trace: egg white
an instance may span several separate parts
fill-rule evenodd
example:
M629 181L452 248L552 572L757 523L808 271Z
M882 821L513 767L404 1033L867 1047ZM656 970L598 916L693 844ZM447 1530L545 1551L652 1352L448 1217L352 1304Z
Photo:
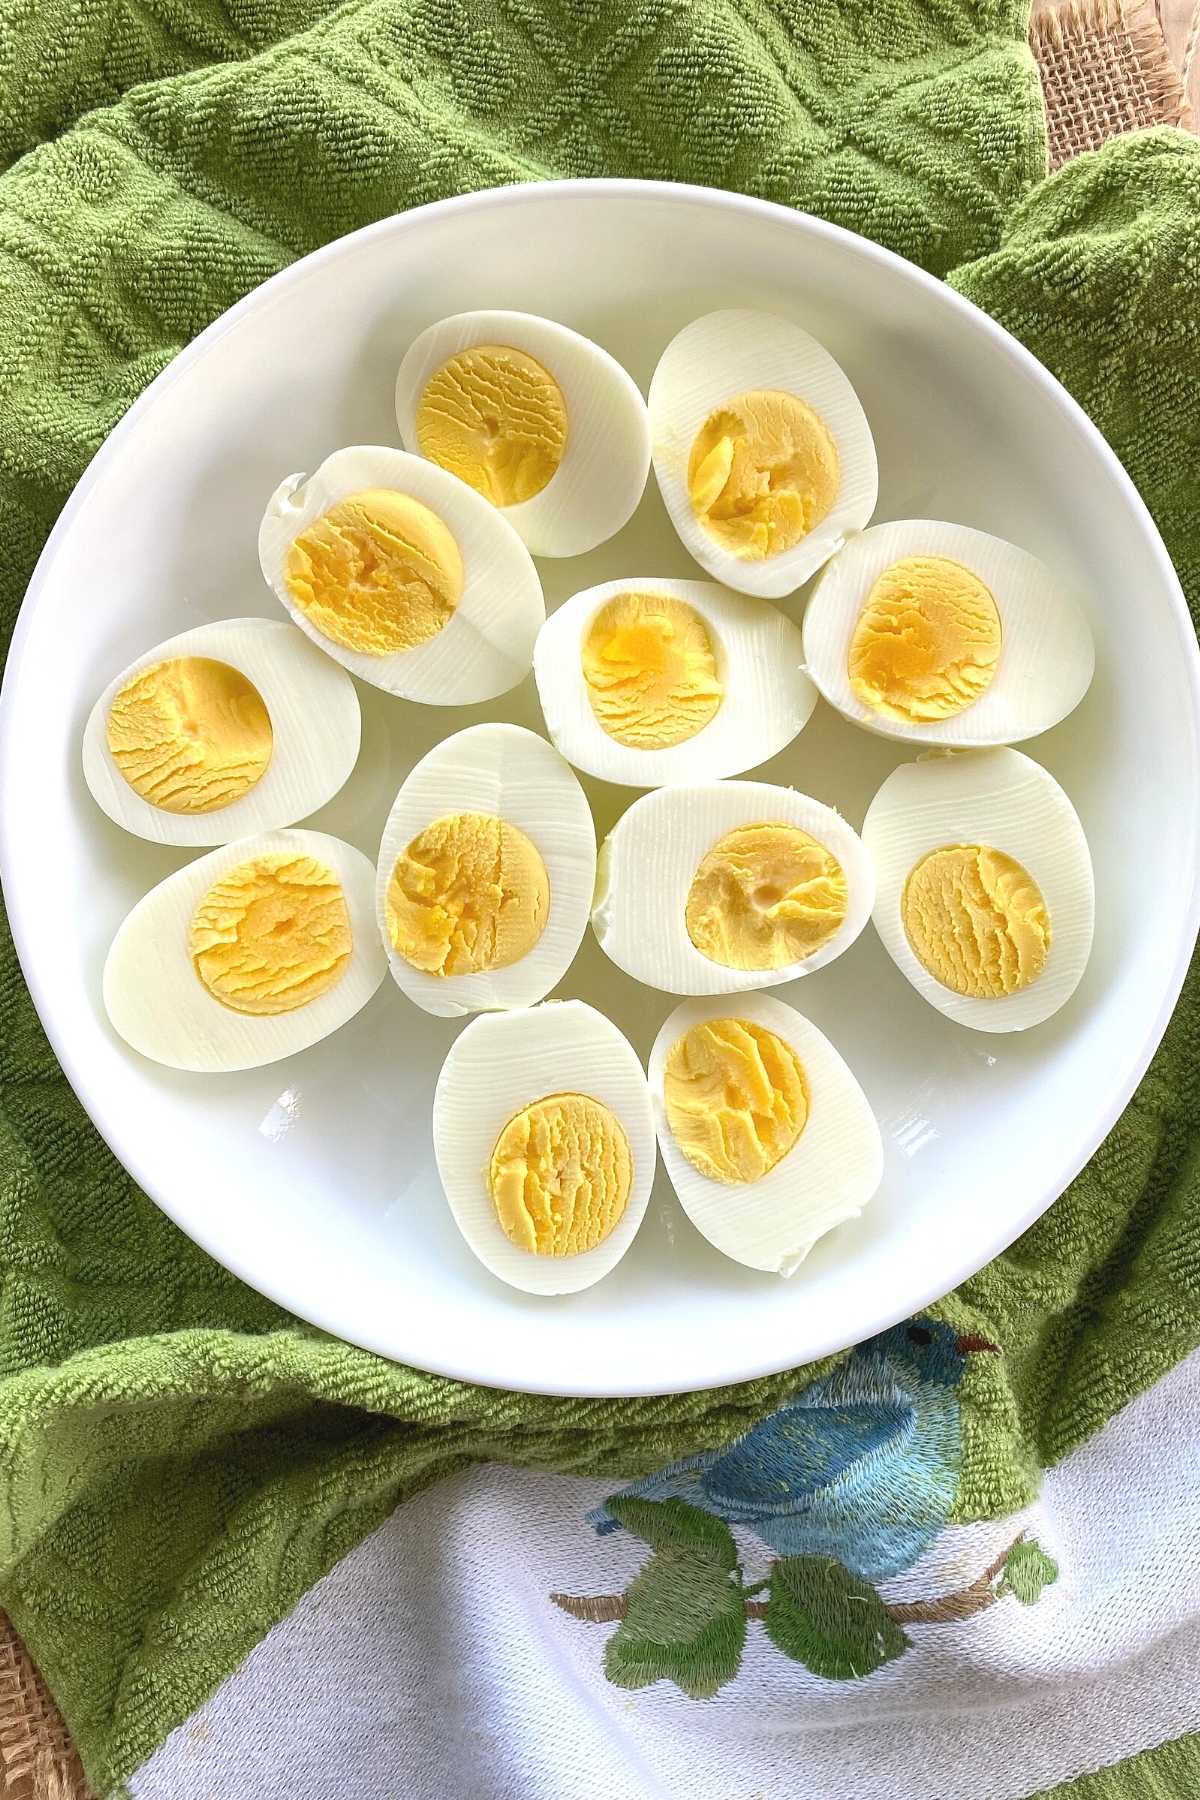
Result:
M1091 950L1094 918L1094 879L1088 844L1072 802L1047 770L1019 751L996 749L931 754L895 770L881 786L867 813L861 836L876 869L877 894L872 920L892 960L925 1000L955 1022L986 1033L1022 1030L1040 1023L1064 1006L1083 975ZM1044 971L1025 989L993 1000L958 995L928 972L911 947L900 915L904 888L912 868L929 852L958 843L981 844L1012 856L1036 882L1047 905L1052 941Z
M419 454L416 418L421 398L431 377L451 358L474 345L493 344L514 348L534 358L554 377L564 397L568 433L561 463L543 490L527 500L500 510L535 555L558 557L578 555L609 539L630 519L644 492L650 465L650 427L644 399L627 371L597 344L554 321L515 311L476 311L455 315L430 326L415 339L401 363L396 386L396 413L405 449Z
M440 742L418 762L403 783L387 819L379 851L375 904L377 921L395 981L425 1012L454 1018L474 1011L532 1006L561 981L575 957L588 922L596 865L595 831L590 808L577 779L558 751L535 733L510 723L487 723L468 728ZM499 817L523 831L540 853L549 877L550 909L542 935L525 957L505 967L475 974L436 976L412 966L389 945L385 899L396 859L414 837L436 819L457 812L479 812Z
M825 567L807 604L802 629L809 674L829 703L854 723L891 739L951 746L992 746L1016 742L1047 730L1073 710L1086 694L1094 672L1095 654L1091 631L1079 601L1038 558L1000 538L960 525L930 520L903 520L874 525L850 540ZM848 667L849 646L862 608L875 581L894 561L921 555L944 557L973 571L993 593L1002 628L1001 655L991 682L979 699L952 718L916 724L885 718L861 702L851 688Z
M83 734L82 758L85 780L98 805L115 823L143 838L171 845L212 846L261 831L285 827L315 812L340 789L354 768L360 744L360 707L352 679L288 623L248 618L217 621L176 635L138 657L107 685L92 710ZM126 782L108 748L106 729L109 711L118 692L144 668L179 657L206 657L236 668L257 688L272 722L273 748L268 768L251 790L230 804L206 814L171 813L146 801Z
M864 1093L847 1064L823 1033L791 1006L764 994L689 1000L674 1010L664 1023L650 1052L649 1081L661 1154L674 1190L692 1223L718 1251L749 1267L786 1276L793 1274L818 1239L843 1221L857 1216L879 1188L883 1173L883 1148L879 1127ZM771 1031L793 1049L802 1064L809 1091L809 1116L797 1142L772 1170L755 1182L730 1185L706 1177L686 1158L668 1123L664 1091L665 1064L672 1047L697 1024L727 1016L742 1019Z
M765 783L737 781L659 788L638 798L618 821L600 849L592 924L601 947L616 965L647 986L678 995L729 994L774 986L812 972L835 959L858 937L871 915L875 885L870 861L856 833L835 810L795 790ZM769 821L791 824L807 832L837 857L848 879L847 917L830 939L807 958L774 970L735 970L716 963L697 950L686 933L685 911L688 892L702 859L721 837L742 824Z
M325 653L367 682L401 697L436 705L464 705L496 697L517 684L530 670L534 641L546 614L540 581L526 547L502 515L472 489L431 462L388 446L355 446L332 453L311 476L295 473L282 482L270 499L259 533L259 554L263 575L296 625ZM287 553L295 537L337 503L370 487L389 489L408 495L437 514L454 537L463 560L464 589L452 616L435 636L408 650L377 656L348 649L324 636L293 601L284 576Z
M222 846L167 877L139 901L120 926L105 961L102 984L104 1004L113 1027L133 1048L154 1061L187 1071L235 1071L271 1063L321 1041L355 1015L379 988L387 968L373 918L374 867L362 853L333 836L305 830L273 831ZM215 881L240 864L274 852L311 856L333 870L343 887L352 934L351 964L334 987L295 1011L272 1016L247 1016L225 1006L210 993L197 974L188 951L189 924L195 910Z
M483 1015L466 1026L447 1055L436 1086L433 1109L433 1136L439 1175L455 1222L474 1255L498 1278L531 1294L566 1294L591 1286L614 1267L629 1246L645 1214L656 1168L654 1121L643 1068L631 1045L606 1017L579 1000L546 1003L529 1010ZM625 1131L632 1157L632 1183L626 1208L610 1235L593 1249L573 1256L541 1256L513 1244L499 1224L487 1185L487 1172L496 1142L509 1120L534 1101L559 1093L581 1093L611 1109Z
M534 674L549 734L563 755L582 771L614 783L644 787L724 778L760 764L786 747L806 724L816 704L817 691L804 672L800 631L773 606L708 582L635 577L603 584L574 595L551 615L539 633L534 654ZM657 750L621 744L603 729L593 711L582 667L581 651L595 614L609 601L628 592L669 595L692 606L708 626L725 695L715 715L697 734L677 745Z
M794 592L872 516L879 488L876 455L869 425L855 391L835 359L801 327L784 318L741 308L707 314L683 328L662 353L648 392L655 475L673 525L686 549L711 576L740 592L777 598ZM688 491L688 462L696 436L712 412L745 392L759 389L781 390L800 397L821 417L836 442L840 461L840 486L830 513L794 547L772 557L752 561L727 552L695 517Z

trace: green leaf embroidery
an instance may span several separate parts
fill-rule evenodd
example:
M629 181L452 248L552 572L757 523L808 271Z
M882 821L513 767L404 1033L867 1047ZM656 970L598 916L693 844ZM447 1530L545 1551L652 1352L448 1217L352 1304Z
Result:
M833 1559L798 1556L778 1560L771 1569L765 1627L776 1647L817 1674L830 1679L861 1678L904 1652L910 1642L901 1627L890 1618L877 1591Z
M997 1589L998 1595L1012 1593L1022 1605L1032 1605L1037 1601L1044 1587L1056 1581L1059 1573L1057 1563L1043 1551L1035 1540L1022 1539L1013 1545L1005 1562L1000 1583Z
M616 1495L606 1501L607 1510L627 1529L657 1551L686 1547L725 1571L734 1571L738 1561L736 1546L730 1529L724 1521L679 1499L658 1502Z
M732 1533L724 1522L678 1499L657 1502L615 1495L607 1504L614 1517L656 1552L627 1591L625 1616L605 1648L606 1673L613 1682L626 1687L640 1687L666 1677L695 1699L709 1696L738 1672L746 1633L742 1591L736 1581L738 1558Z
M738 1672L746 1633L742 1593L726 1567L702 1548L670 1546L657 1550L626 1592L626 1615L605 1647L605 1668L609 1679L622 1687L638 1688L664 1678L674 1681L691 1699L709 1697ZM622 1502L651 1507L658 1513L678 1503Z

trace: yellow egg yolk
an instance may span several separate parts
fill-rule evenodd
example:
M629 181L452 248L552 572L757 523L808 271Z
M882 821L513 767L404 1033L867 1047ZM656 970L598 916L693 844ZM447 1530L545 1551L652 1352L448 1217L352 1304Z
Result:
M390 489L368 489L343 499L315 520L290 544L285 563L285 582L295 604L322 635L345 648L368 655L381 656L410 650L434 637L447 624L462 595L464 565L456 542L444 522L424 504Z
M911 947L930 975L959 995L983 999L997 998L1020 991L1038 978L1045 966L1051 943L1051 923L1043 894L1029 873L1009 855L986 846L956 844L927 853L909 874L901 901L902 920Z
M763 560L794 547L828 514L836 498L841 472L835 440L821 417L796 395L776 390L754 390L729 401L706 420L691 449L687 473L689 496L696 518L728 553L746 560Z
M205 813L226 807L250 791L266 771L273 752L273 731L269 714L258 690L239 670L218 660L180 656L140 670L119 690L112 702L106 722L107 744L116 766L130 787L150 804L173 813Z
M542 491L556 473L565 452L568 424L565 399L555 378L533 357L512 347L484 343L458 353L438 369L424 389L416 413L416 430L420 453L453 473L500 508L522 503Z
M840 862L821 844L804 830L784 823L768 822L741 825L718 840L703 858L692 881L686 901L685 920L689 939L702 954L723 966L742 971L776 969L804 959L828 941L844 923L848 902L847 880Z
M582 669L592 711L604 731L618 742L639 749L654 750L672 747L696 735L714 716L724 698L713 646L705 621L692 605L671 596L632 592L616 596L599 609L592 621L581 649Z
M979 699L994 677L1001 653L1002 625L993 595L976 574L954 561L938 556L914 556L897 561L879 574L856 622L848 653L848 669L852 691L863 704L884 717L907 723L942 720L957 714Z
M535 1254L557 1256L580 1254L594 1248L610 1234L626 1209L634 1168L628 1140L619 1120L609 1108L585 1095L565 1091L536 1101L508 1121L495 1144L488 1171L488 1185L499 1223L512 1243Z
M732 1017L711 1019L693 1026L668 1052L664 1070L664 1099L669 1129L687 1160L706 1178L731 1185L755 1182L771 1171L793 1147L807 1123L810 1101L804 1069L794 1050L781 1037L757 1023Z
M189 951L198 976L213 997L236 1012L254 1015L275 1015L297 1010L331 989L345 973L352 954L352 934L342 884L328 867L310 856L273 852L236 866L214 883L195 910L189 926Z
M410 842L395 862L386 895L386 915L390 945L411 965L437 977L471 974L507 967L524 957L539 940L549 916L550 886L546 867L536 846L520 829L493 815L463 812L436 819Z

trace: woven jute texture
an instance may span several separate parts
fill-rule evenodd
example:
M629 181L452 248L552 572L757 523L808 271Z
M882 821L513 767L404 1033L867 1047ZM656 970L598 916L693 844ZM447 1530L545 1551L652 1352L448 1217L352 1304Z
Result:
M60 1716L5 1616L0 1612L0 1791L7 1800L87 1800L91 1793Z
M1188 71L1200 74L1200 0L1185 18L1180 0L1130 6L1119 0L1068 0L1036 7L1029 35L1044 88L1052 169L1126 131L1159 124L1193 125L1196 108L1188 100ZM0 1795L5 1800L94 1800L60 1715L5 1615L0 1611ZM1177 45L1172 57L1164 27Z
M1195 55L1200 21L1200 6L1191 20L1178 66L1168 48L1160 5L1124 5L1121 0L1065 0L1065 4L1045 5L1036 9L1031 28L1031 44L1039 64L1046 106L1051 169L1123 132L1153 125L1191 124L1186 77Z

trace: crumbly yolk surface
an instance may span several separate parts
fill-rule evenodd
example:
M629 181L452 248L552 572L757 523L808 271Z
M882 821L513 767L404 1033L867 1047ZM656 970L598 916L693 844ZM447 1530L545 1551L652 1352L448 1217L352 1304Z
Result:
M1002 624L992 592L972 571L946 557L914 556L892 563L875 581L856 623L847 654L851 690L862 703L884 717L908 723L941 720L961 712L980 698L995 676L1002 648Z
M618 595L601 607L592 621L581 649L582 670L592 711L603 730L618 742L639 749L657 750L677 745L696 735L715 716L723 697L713 644L705 621L695 608L673 596L634 592Z
M669 1127L683 1154L702 1175L728 1185L756 1182L772 1170L793 1147L807 1123L810 1099L804 1068L794 1050L781 1037L757 1023L731 1017L711 1019L695 1025L670 1048L664 1067L664 1100Z
M415 425L420 452L457 476L501 508L527 501L546 487L561 463L566 447L568 424L566 402L557 381L536 359L513 347L487 344L470 347L450 359L431 377L418 403Z
M252 1015L274 1015L295 1011L331 989L345 973L352 954L352 935L345 895L333 870L310 856L274 852L237 865L212 885L193 913L189 931L189 951L198 976L213 997L234 1011Z
M412 840L396 860L386 895L386 917L391 947L413 966L438 977L471 974L509 966L524 957L539 940L549 916L551 884L538 847L518 828L492 814L460 813L437 818Z
M444 522L424 504L391 489L366 489L339 502L311 523L290 545L285 562L285 581L294 602L322 635L350 650L380 656L413 649L441 631L455 611L463 589L463 563L457 544Z
M776 969L806 958L831 938L847 917L848 889L844 868L828 849L802 829L784 823L766 822L741 825L718 840L703 858L692 881L685 905L686 928L691 942L703 954L723 966L742 971Z
M727 552L747 560L764 560L796 546L829 512L838 492L840 465L836 442L822 418L798 396L778 390L755 390L739 395L709 416L692 446L687 473L689 495L696 518Z
M927 854L910 872L901 899L902 922L913 950L928 972L946 987L963 996L990 1000L1014 993L1033 983L1045 967L1051 944L1051 921L1041 890L1023 866L1006 854L986 846L961 844L944 847Z
M224 808L250 791L266 771L273 752L273 731L269 713L256 687L237 669L213 658L183 657L164 661L141 670L122 687L112 701L106 723L107 746L119 771L131 788L148 803L173 813L205 813Z
M538 1255L561 1256L580 1254L594 1248L610 1234L626 1209L634 1167L627 1137L617 1117L608 1107L585 1095L565 1091L538 1100L508 1120L495 1145L488 1170L489 1191L502 1229L514 1244Z

